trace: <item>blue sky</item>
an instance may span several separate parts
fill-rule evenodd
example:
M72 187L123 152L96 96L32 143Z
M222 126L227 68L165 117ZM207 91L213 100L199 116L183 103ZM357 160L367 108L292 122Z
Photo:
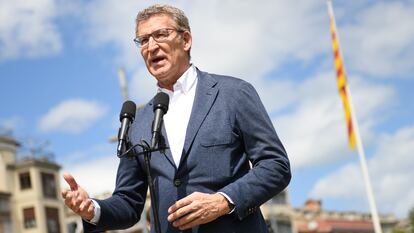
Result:
M118 115L123 101L116 73L120 67L125 67L131 100L143 104L155 94L155 83L148 73L134 44L134 21L137 11L155 2L151 1L114 0L88 1L48 0L0 1L0 128L10 133L27 146L30 140L38 144L49 141L46 150L54 153L57 162L61 164L64 170L73 173L81 185L94 194L113 190L117 163L116 146L107 141L119 128ZM289 187L290 202L295 207L302 206L307 198L321 198L325 210L351 210L368 212L368 206L356 151L348 150L344 115L336 84L326 2L301 0L293 1L217 1L163 1L182 8L189 17L193 35L192 61L196 66L205 71L236 76L251 82L257 89L288 152L293 168L293 179ZM414 207L413 165L414 161L414 108L413 104L414 70L414 1L337 1L333 2L344 60L353 100L368 161L368 166L380 213L392 213L405 218L409 209ZM20 153L28 151L26 146Z

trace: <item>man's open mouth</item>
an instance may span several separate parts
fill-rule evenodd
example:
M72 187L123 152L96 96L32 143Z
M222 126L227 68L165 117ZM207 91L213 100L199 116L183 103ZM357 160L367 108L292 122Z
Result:
M151 62L157 64L163 61L164 59L165 61L165 57L163 56L158 56L153 58L152 57Z

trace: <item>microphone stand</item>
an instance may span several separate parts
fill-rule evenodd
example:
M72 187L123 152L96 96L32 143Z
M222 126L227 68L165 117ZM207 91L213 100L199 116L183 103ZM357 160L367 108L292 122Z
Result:
M147 181L149 186L151 202L151 207L153 212L154 220L155 232L157 233L161 233L158 209L158 203L156 199L154 188L154 185L151 174L150 160L152 151L148 143L144 140L142 140L143 144L144 144L142 148L143 148L145 164L145 166L147 174Z
M161 233L159 217L158 208L158 202L157 202L155 193L153 180L151 174L151 167L150 165L151 153L156 151L160 151L166 149L168 149L168 147L161 148L155 149L151 149L150 145L143 139L142 138L141 143L142 144L137 144L133 146L123 153L117 156L121 158L128 154L131 150L137 146L140 146L143 150L144 151L135 155L144 155L145 167L145 168L147 175L147 180L149 188L151 201L151 207L154 219L153 218L156 233Z

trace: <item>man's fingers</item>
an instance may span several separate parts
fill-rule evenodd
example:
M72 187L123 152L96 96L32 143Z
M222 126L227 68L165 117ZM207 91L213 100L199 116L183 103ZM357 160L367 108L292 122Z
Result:
M63 177L70 187L72 191L74 191L78 189L78 185L76 181L72 175L68 173L64 173L63 176Z
M173 222L190 213L193 209L191 205L189 204L187 205L177 209L169 215L167 219L169 222Z
M193 221L191 222L190 222L186 224L178 226L178 227L180 230L184 230L189 229L193 227L202 224L197 222L198 221Z
M83 201L83 199L77 195L76 195L74 199L73 200L73 205L78 207L78 209Z
M68 190L64 189L66 190L62 190L61 194L63 199L67 199L66 198L68 191Z
M190 195L177 201L168 209L168 213L170 214L175 212L177 210L192 203L194 199L194 195L192 194L190 194Z
M200 213L199 211L191 212L191 211L187 214L177 218L179 220L173 221L173 225L174 227L178 227L181 230L186 229L186 226L190 226L199 225L198 220L199 222Z
M68 207L72 209L72 193L70 192L69 191L66 195L65 199L65 203Z
M90 214L94 213L94 206L92 202L92 200L89 206L88 205L87 213Z
M89 205L91 205L91 203L92 203L90 199L86 199L88 200L83 201L80 206L79 210L80 212L84 212L84 211L89 209Z

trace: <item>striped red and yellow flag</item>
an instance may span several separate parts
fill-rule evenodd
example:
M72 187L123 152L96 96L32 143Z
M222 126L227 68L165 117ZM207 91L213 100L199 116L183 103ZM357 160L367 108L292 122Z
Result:
M338 89L343 103L344 108L348 134L349 146L352 149L354 149L356 145L355 136L355 132L353 126L353 121L351 113L351 109L347 85L346 75L341 54L339 47L339 41L336 30L336 24L331 4L329 7L330 27L332 39L332 44L334 56L334 60L337 78Z

